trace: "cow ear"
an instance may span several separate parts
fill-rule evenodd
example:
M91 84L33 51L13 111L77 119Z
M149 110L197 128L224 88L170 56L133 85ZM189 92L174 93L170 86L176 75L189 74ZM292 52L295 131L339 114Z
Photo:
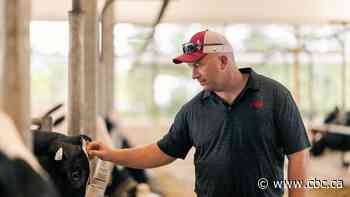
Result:
M63 149L61 146L57 151L55 155L55 159L54 157L55 161L61 161L63 158Z
M83 140L87 142L92 142L92 140L89 136L82 134L80 136L81 143Z
M87 149L86 148L88 143L89 143L86 139L82 138L81 137L82 148L86 156L88 156Z

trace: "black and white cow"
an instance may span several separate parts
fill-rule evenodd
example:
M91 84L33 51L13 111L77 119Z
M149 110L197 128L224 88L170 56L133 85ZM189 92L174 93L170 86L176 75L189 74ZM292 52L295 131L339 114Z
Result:
M53 185L47 180L46 180L33 170L29 164L25 161L21 159L10 159L4 154L0 151L0 196L3 197L58 197L58 194L55 189Z
M119 167L115 166L112 172L111 180L106 189L105 196L112 197L122 196L129 197L136 197L137 183L144 183L148 181L148 178L144 170L128 168ZM44 167L50 174L57 183L56 179L59 179L63 186L58 188L59 190L66 189L64 186L64 181L68 176L57 178L57 174L50 173L51 171L55 172L55 170L58 166L53 165L55 162L51 159L57 154L59 150L57 142L53 143L55 138L64 139L66 146L68 144L81 145L80 137L87 137L83 135L72 137L64 137L60 134L45 132L41 131L42 132L34 132L35 146L35 154L38 155L37 150L44 150L43 154L47 154L48 150L50 153L50 163L43 163L42 159L39 158L39 160ZM107 129L110 134L113 132L116 133L116 128L115 124L107 118L105 118L105 122ZM129 142L126 137L122 135L118 135L119 140L121 140L121 148L130 148L131 146ZM63 115L54 120L53 121L53 128L58 127L65 121L65 116ZM53 113L58 110L63 106L61 105L57 105L48 111L42 118L48 117ZM80 194L84 194L83 190L85 191L86 187L81 189L78 193ZM68 150L68 154L73 151L68 148L65 149ZM47 146L51 147L50 150L42 146ZM68 175L67 168L61 172L67 172ZM41 126L37 124L37 128L41 128ZM50 168L45 166L55 166ZM87 181L84 178L83 182ZM40 141L36 139L41 139ZM47 158L46 156L43 158Z
M350 135L334 133L326 133L319 138L319 139L314 141L310 150L311 155L316 156L314 157L320 156L323 154L326 149L334 150L343 152L342 159L342 163L344 167L345 167L349 166L349 162L345 161L344 155L344 151L345 152L350 150ZM346 126L350 126L350 112L348 112L341 114L341 113L337 107L334 110L327 115L324 121L325 124L338 124Z
M53 181L61 196L70 197L83 197L85 194L86 187L90 173L90 167L88 157L83 148L83 144L84 140L91 141L89 137L83 135L75 136L67 136L60 133L41 131L35 130L37 131L32 131L34 139L34 153L43 167L49 174Z
M91 139L85 135L73 136L66 136L60 133L52 132L40 131L32 131L34 139L34 152L40 163L49 174L61 195L66 197L80 197L85 196L86 187L90 173L89 163L88 158L83 149L82 140L91 141ZM133 180L126 169L114 167L112 172L111 181L106 190L105 195L110 197L123 195L127 197L135 197L137 182Z
M107 130L111 136L114 136L114 140L117 141L120 146L120 148L131 148L133 147L128 139L118 131L118 128L116 124L109 117L104 118ZM130 176L139 183L148 183L149 179L145 170L141 169L129 168L125 168L129 173ZM58 126L64 122L65 118L65 116L59 116L54 122L54 127Z
M138 183L132 178L127 170L122 168L117 168L119 167L115 166L112 171L111 179L110 183L107 187L105 192L105 196L108 197L117 197L121 196L128 197L136 197L137 187Z
M0 178L0 197L58 197L58 193L54 188L47 175L29 149L24 144L20 136L11 119L4 113L0 112Z

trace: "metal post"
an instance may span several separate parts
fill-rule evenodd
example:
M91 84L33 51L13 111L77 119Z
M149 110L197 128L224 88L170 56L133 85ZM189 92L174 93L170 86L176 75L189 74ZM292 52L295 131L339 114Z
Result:
M296 48L291 50L292 54L293 52L294 61L292 69L293 81L293 88L292 90L295 101L298 104L300 104L300 68L299 55L301 51L300 34L299 28L298 26L294 26L294 33L297 43Z
M114 72L115 67L114 56L114 41L113 43L114 38L113 34L114 26L114 6L109 6L105 11L102 16L101 20L102 30L102 36L101 57L105 73L105 76L101 76L100 80L104 80L104 91L105 95L104 102L106 103L101 103L102 106L104 106L103 115L105 116L109 114L113 111L115 99L114 94L115 77Z
M342 57L341 74L341 109L345 111L346 111L346 105L347 87L347 65L346 54L346 50L345 41L344 41L338 36L336 36L336 38L341 48Z
M102 59L103 58L100 58L99 63L99 67L97 70L98 78L97 83L98 99L97 97L98 109L98 114L102 116L102 117L106 117L107 114L106 109L106 79L105 81L106 75L106 70L105 65Z
M298 104L300 104L300 76L299 78L300 70L299 53L300 53L299 49L293 49L292 52L294 57L294 61L292 69L293 81L293 90L292 90L295 101Z
M0 29L0 77L2 76L1 71L2 73L2 66L4 65L4 61L5 45L5 11L5 1L0 1L0 27L3 27L1 28ZM2 90L0 85L0 87L0 93ZM0 96L0 104L2 98ZM1 77L0 80L2 79ZM0 94L1 96L1 92Z
M73 0L73 9L69 13L70 44L69 47L69 71L68 78L69 82L68 99L68 135L76 135L80 133L82 126L81 124L82 116L82 67L84 59L84 14L81 8L80 0Z
M12 118L25 143L30 149L32 146L31 135L29 131L30 127L30 107L31 103L30 88L30 52L29 29L31 2L30 0L6 0L2 2L3 10L0 12L4 13L3 22L4 26L1 26L2 35L4 35L4 50L3 61L0 62L1 74L1 100L0 108Z
M85 2L85 9L86 13L85 20L85 37L84 41L85 55L85 60L83 68L83 72L84 102L82 103L83 107L83 132L88 135L95 140L97 125L96 126L97 114L97 75L98 53L98 28L97 5L97 0L90 0Z
M314 74L314 65L313 56L311 52L307 52L307 53L309 56L309 62L310 60L309 67L309 81L308 85L309 107L309 120L312 121L314 117L315 113L315 108L313 92Z

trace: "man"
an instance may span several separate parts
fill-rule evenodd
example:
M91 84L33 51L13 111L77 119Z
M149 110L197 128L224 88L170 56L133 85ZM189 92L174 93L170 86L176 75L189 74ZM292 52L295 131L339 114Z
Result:
M89 147L89 153L102 159L112 161L117 164L137 168L151 168L164 165L172 162L177 158L185 158L190 148L194 146L196 150L194 157L196 179L195 190L199 197L282 197L284 189L273 185L273 181L283 180L284 158L286 154L289 160L288 171L288 179L301 180L306 180L306 164L309 152L305 149L310 146L300 114L288 90L277 82L256 73L251 68L237 69L235 62L232 47L225 37L218 33L206 30L195 34L188 43L183 45L184 54L174 59L175 64L186 62L192 70L192 78L198 81L204 90L183 106L177 114L168 134L156 143L144 147L122 150L112 150L99 142L92 142ZM305 196L305 189L298 189L290 188L289 197L300 197ZM263 181L268 181L269 186Z

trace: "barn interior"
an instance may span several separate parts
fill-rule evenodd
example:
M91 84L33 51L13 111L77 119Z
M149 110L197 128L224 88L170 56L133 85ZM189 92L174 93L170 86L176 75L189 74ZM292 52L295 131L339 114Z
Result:
M330 142L322 155L311 154L307 169L308 178L312 180L326 180L327 186L317 185L307 191L307 197L350 197L350 142L350 113L349 72L350 15L346 8L350 6L350 2L345 0L330 1L326 0L313 1L297 0L280 1L276 0L257 1L217 0L67 0L56 1L34 0L0 0L0 112L9 117L4 122L14 125L9 129L19 133L20 141L9 145L1 143L8 138L6 127L1 129L0 150L8 154L7 146L23 146L34 155L35 141L30 129L58 132L70 137L85 135L91 139L103 141L111 147L122 148L125 141L131 146L136 147L156 142L168 132L176 114L185 103L202 90L200 84L191 78L191 70L186 66L173 64L172 59L182 52L181 45L189 40L194 33L208 29L225 35L233 47L237 65L241 68L248 67L283 84L291 93L301 113L312 146L325 137L337 135L336 139ZM147 179L122 185L136 188L136 193L149 192L148 196L180 197L194 197L195 173L193 159L195 150L193 147L185 160L178 160L167 166L145 170L141 172ZM112 194L106 194L113 171L124 168L102 160L96 159L90 162L90 174L81 196L129 196L118 189ZM58 149L54 160L60 160L64 157ZM19 152L18 157L27 161L28 157ZM32 167L43 174L41 167ZM334 116L332 120L326 121L330 114ZM65 143L73 138L63 138Z

